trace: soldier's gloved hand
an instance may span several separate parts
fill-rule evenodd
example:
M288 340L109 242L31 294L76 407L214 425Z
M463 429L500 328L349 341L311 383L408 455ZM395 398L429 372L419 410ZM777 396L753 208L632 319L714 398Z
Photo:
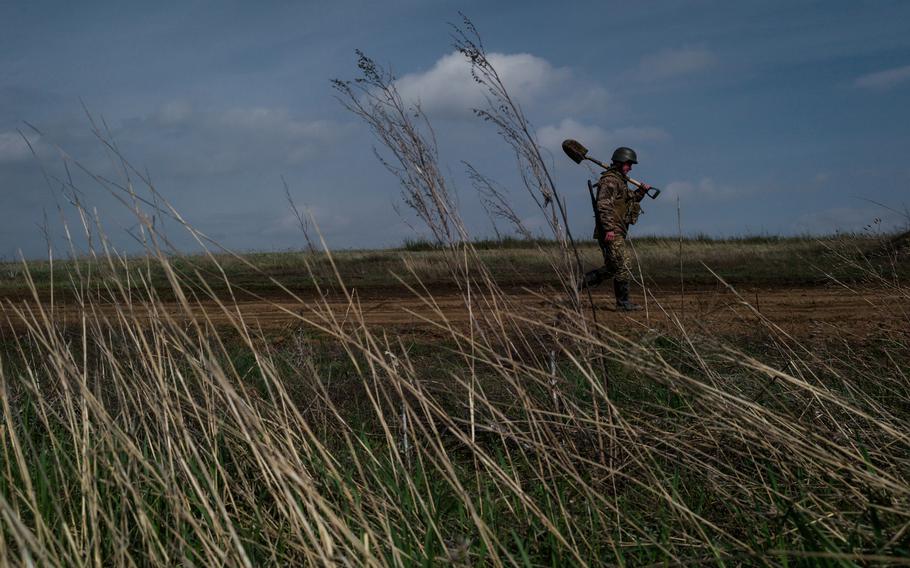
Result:
M607 241L611 242L615 240L615 232L613 231L610 231L606 232L605 237L606 241Z
M635 192L640 201L647 193L649 189L650 190L652 186L646 183L642 183L640 187Z

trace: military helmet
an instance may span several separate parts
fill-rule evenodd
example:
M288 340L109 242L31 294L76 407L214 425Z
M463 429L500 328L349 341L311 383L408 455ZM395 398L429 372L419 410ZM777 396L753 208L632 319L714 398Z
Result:
M637 155L633 149L626 147L618 147L613 153L612 158L612 162L617 163L621 163L630 162L637 165Z

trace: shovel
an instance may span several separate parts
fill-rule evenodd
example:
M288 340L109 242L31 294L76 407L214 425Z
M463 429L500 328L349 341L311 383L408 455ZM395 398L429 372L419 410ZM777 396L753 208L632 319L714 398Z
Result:
M564 151L575 163L579 164L584 160L588 160L606 169L610 168L602 162L594 158L587 156L588 151L582 144L575 140L568 139L563 141L562 146ZM646 193L651 199L656 199L661 192L659 188L651 187ZM643 184L632 178L626 177L627 181L640 188Z

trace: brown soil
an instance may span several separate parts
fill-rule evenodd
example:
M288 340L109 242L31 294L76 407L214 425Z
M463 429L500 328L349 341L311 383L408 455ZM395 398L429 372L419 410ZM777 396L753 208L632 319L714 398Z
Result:
M632 298L648 309L636 312L616 312L610 287L605 286L593 292L597 320L615 329L639 330L676 328L680 325L689 332L731 335L752 335L768 328L762 320L795 337L839 337L847 335L854 339L895 332L906 334L910 327L907 293L885 290L851 290L839 287L742 289L735 293L725 288L693 290L681 294L678 290L650 290L647 305L640 291L635 291ZM338 320L355 321L354 313L359 310L367 324L399 332L430 332L443 319L463 327L470 319L462 293L451 290L433 291L432 303L402 291L362 296L355 290L353 296L357 311L340 295L331 297L328 304ZM325 311L311 298L304 298L303 303L277 297L272 299L241 300L228 314L211 301L192 308L197 315L204 313L217 324L227 324L239 312L246 322L272 332L300 325L298 314L312 320L316 311ZM503 299L516 311L542 321L552 321L562 299L554 292L515 289L506 292ZM55 306L54 319L65 326L78 325L81 320L78 305L65 304ZM13 328L21 332L25 326L14 313L13 306L25 307L24 301L7 299L0 308L0 317L11 322ZM94 310L109 317L116 316L117 305L95 305ZM474 297L474 314L488 313L492 308ZM177 303L165 303L167 311L179 319L181 311ZM143 322L150 316L136 305L133 313ZM586 308L587 317L591 317L591 308Z

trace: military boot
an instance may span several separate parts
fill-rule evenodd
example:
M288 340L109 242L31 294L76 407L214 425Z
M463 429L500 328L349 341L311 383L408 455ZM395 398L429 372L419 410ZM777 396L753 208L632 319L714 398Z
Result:
M640 305L634 303L629 300L629 285L628 281L614 279L614 291L616 299L616 303L618 311L634 311L643 309Z
M579 279L578 288L579 293L589 287L593 287L599 285L605 278L602 267L587 272Z

